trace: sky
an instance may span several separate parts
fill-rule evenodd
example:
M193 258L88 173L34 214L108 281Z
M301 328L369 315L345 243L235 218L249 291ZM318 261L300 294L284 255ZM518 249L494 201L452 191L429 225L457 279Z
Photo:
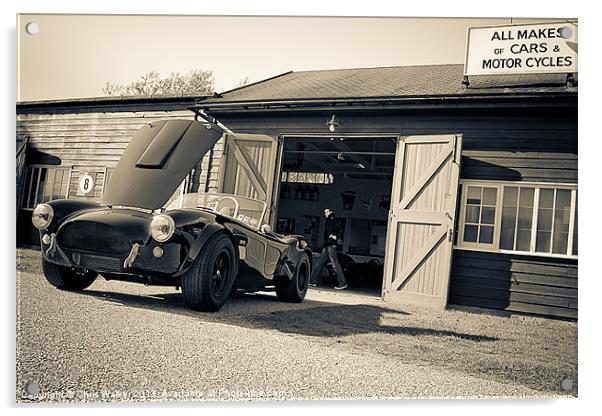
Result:
M17 101L26 101L103 96L102 88L108 82L127 84L151 70L166 76L173 72L184 74L195 68L212 71L215 79L215 90L220 93L233 88L245 77L254 82L289 71L408 65L464 63L467 27L508 24L511 19L404 18L278 17L190 16L50 15L20 14L17 20ZM36 22L40 31L32 36L24 29L29 22ZM537 21L533 19L513 19L513 23Z

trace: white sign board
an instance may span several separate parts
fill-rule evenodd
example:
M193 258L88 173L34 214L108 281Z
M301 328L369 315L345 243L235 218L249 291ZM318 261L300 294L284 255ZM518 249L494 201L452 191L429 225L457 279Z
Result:
M94 186L94 180L91 175L87 174L83 175L79 178L79 186L78 186L80 194L86 195L87 194L92 191L92 190Z
M561 22L556 23L517 25L495 27L469 28L467 36L467 45L464 75L490 75L546 73L577 73L577 24Z

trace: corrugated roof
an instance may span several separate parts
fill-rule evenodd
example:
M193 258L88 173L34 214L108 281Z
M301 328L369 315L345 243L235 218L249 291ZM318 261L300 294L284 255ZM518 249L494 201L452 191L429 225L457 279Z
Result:
M460 96L490 94L553 92L577 92L577 87L566 87L566 74L547 74L511 76L488 76L470 77L470 88L463 87L463 65L445 65L404 66L325 70L290 72L256 83L222 93L223 98L208 99L205 103L253 101L268 101L291 100L384 97Z

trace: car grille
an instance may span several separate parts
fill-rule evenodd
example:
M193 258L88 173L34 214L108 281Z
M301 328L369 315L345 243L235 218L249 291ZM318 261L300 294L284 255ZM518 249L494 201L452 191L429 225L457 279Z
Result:
M69 249L105 253L128 253L131 248L127 236L111 226L106 224L87 221L77 221L66 225L61 230L58 237L59 246Z
M103 256L83 254L79 254L75 253L72 257L74 261L74 263L78 263L75 259L79 259L79 266L88 269L96 271L100 271L117 272L121 270L121 260L117 258Z

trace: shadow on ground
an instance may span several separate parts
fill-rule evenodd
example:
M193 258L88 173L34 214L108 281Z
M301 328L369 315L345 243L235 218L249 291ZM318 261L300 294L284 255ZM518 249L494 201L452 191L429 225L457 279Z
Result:
M274 296L258 294L250 295L240 295L229 301L218 313L207 313L191 311L184 303L180 293L172 293L146 296L104 291L88 290L82 293L110 302L115 302L130 307L142 308L195 317L201 320L243 326L249 328L266 329L306 336L323 337L339 337L358 334L381 333L396 335L451 337L474 342L484 342L497 341L495 337L444 330L403 325L397 326L383 325L380 320L384 312L391 316L410 315L406 312L367 304L349 305L306 300L301 304L287 304L278 302Z

